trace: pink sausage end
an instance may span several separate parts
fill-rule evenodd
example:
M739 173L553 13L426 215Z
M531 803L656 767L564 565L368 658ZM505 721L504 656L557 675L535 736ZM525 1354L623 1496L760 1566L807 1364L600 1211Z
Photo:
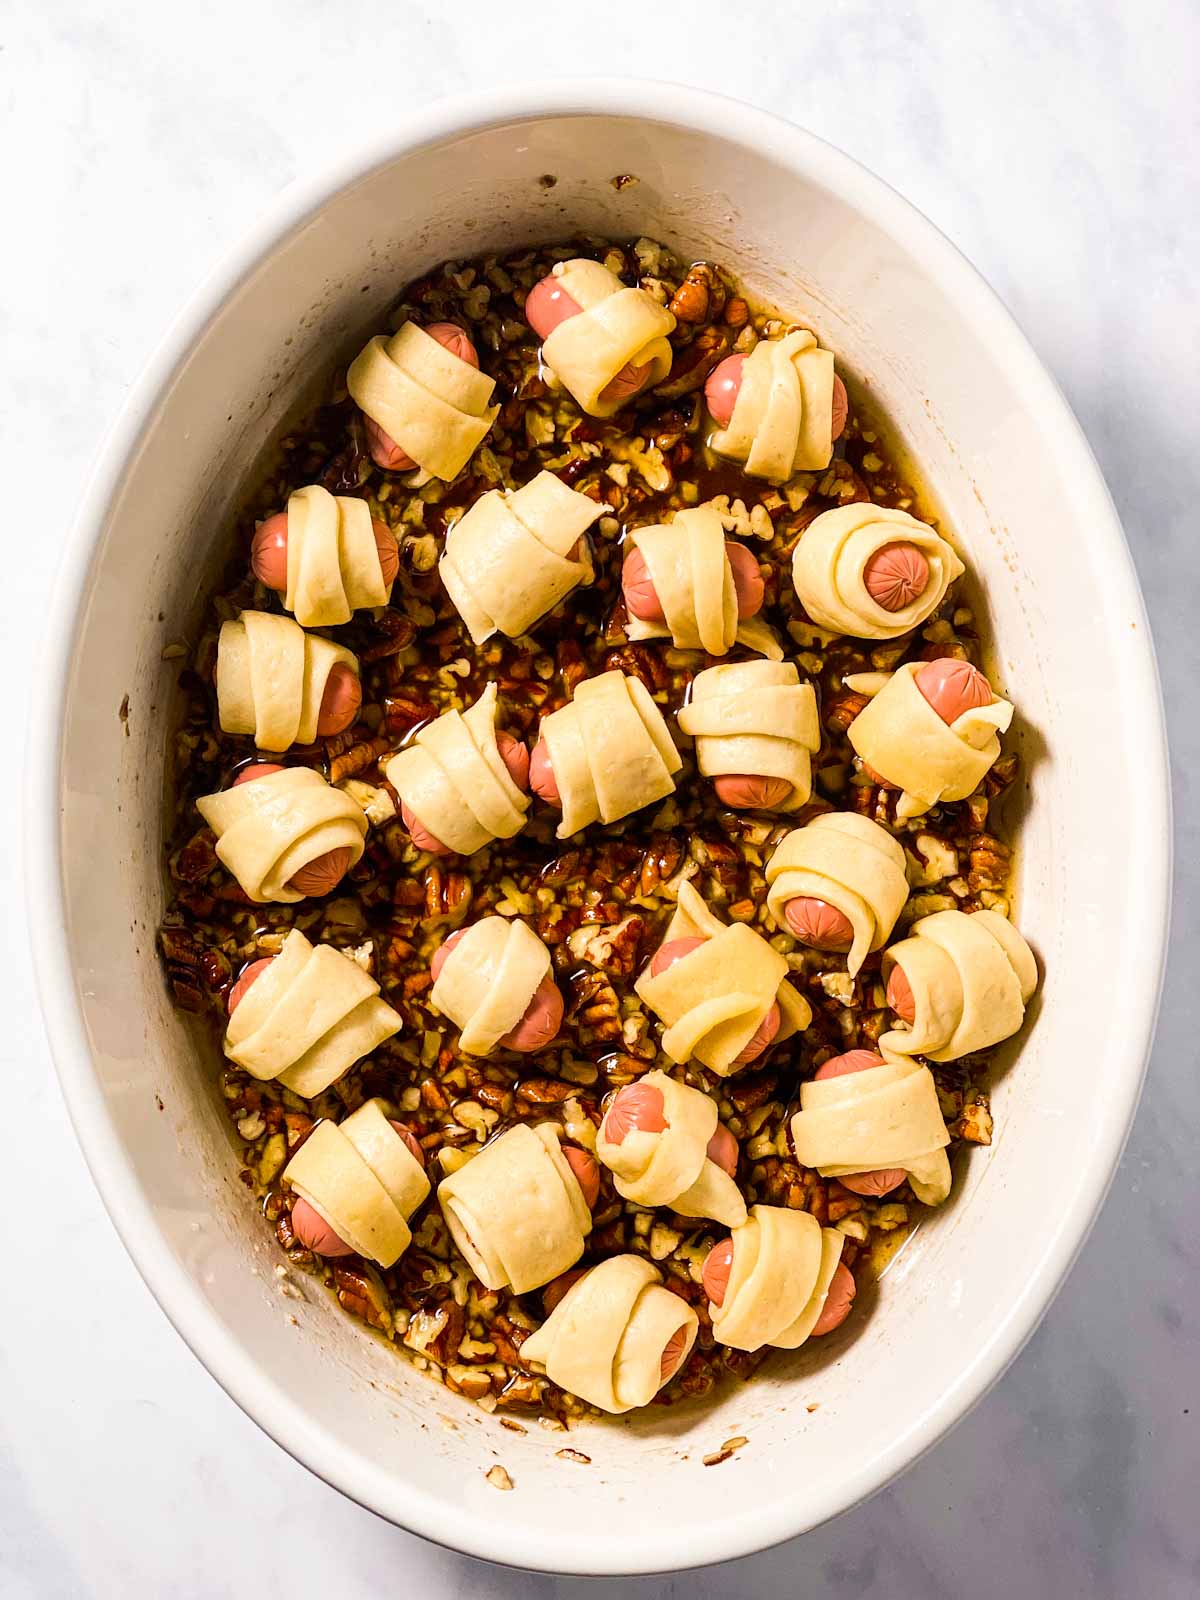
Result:
M871 556L863 568L863 581L869 595L881 608L890 613L900 612L919 599L927 587L930 574L928 560L918 547L908 541L894 541L883 546Z
M706 1148L707 1159L713 1162L731 1177L736 1174L739 1156L738 1142L735 1137L725 1125L719 1123Z
M914 682L923 696L943 721L950 724L965 712L990 705L993 697L987 678L970 663L954 658L944 657L926 663L914 674Z
M255 577L267 587L281 593L287 590L287 565L288 523L287 512L283 511L270 516L260 524L255 533L251 548L251 566Z
M551 764L546 740L542 738L537 741L530 758L528 778L531 790L546 803L561 808L561 797Z
M601 390L599 398L604 402L620 406L630 402L640 394L645 387L652 368L648 365L636 366L628 362L615 377Z
M306 1200L297 1197L292 1207L291 1218L293 1232L298 1242L312 1252L327 1257L337 1258L355 1254L353 1247L346 1243Z
M852 1306L857 1290L855 1279L844 1263L839 1262L829 1286L822 1311L811 1331L811 1336L821 1336L832 1332L846 1320Z
M579 1147L563 1145L563 1154L577 1181L589 1210L593 1209L599 1196L600 1180L599 1166L595 1158L587 1151Z
M785 920L789 929L799 941L815 949L836 951L848 949L853 941L853 928L848 918L838 908L819 898L808 896L797 896L788 901L784 909Z
M232 1015L252 985L272 963L275 957L267 957L256 960L248 965L230 991L227 1001L227 1014Z
M838 1181L851 1192L866 1197L879 1197L897 1187L907 1176L905 1169L876 1169L871 1171L840 1177ZM885 1065L884 1057L875 1052L859 1049L831 1058L815 1073L815 1080L825 1080L852 1074Z
M778 1004L773 1004L744 1048L734 1059L733 1066L743 1066L755 1060L765 1052L776 1037L781 1024L781 1014Z
M233 788L285 769L278 763L252 763L240 770L234 781Z
M651 962L651 976L657 976L664 972L677 962L706 942L702 937L691 937L665 942L655 953Z
M611 1102L604 1119L604 1136L611 1144L620 1145L631 1132L660 1133L666 1128L665 1103L661 1090L653 1085L634 1083L620 1090Z
M539 339L545 340L559 324L579 314L582 309L562 286L560 279L552 273L539 280L530 291L526 299L524 308L525 318Z
M742 382L742 373L745 357L739 353L724 358L714 369L706 381L704 392L709 413L720 428L727 428L731 421L736 401Z
M747 547L735 541L727 540L725 546L726 556L730 566L737 600L737 612L740 619L750 619L761 610L764 599L764 584L757 560Z
M665 1384L674 1374L682 1361L687 1342L687 1328L680 1328L671 1336L663 1350L660 1367L661 1382Z
M542 1291L544 1308L548 1317L552 1313L572 1286L586 1274L587 1268L573 1268L561 1274L544 1287Z
M822 1081L856 1073L885 1065L884 1058L877 1053L863 1049L857 1049L833 1057L821 1066L814 1075L814 1081Z
M831 427L831 438L835 443L844 431L849 416L849 405L848 394L841 378L835 372L833 384Z
M562 1021L564 1006L562 996L551 977L547 976L541 982L517 1026L501 1038L499 1042L504 1048L521 1053L533 1053L546 1047L557 1035Z
M886 986L886 1000L889 1007L899 1018L911 1027L915 1021L916 1010L915 999L908 979L898 960L893 966Z
M413 1132L403 1123L394 1119L389 1119L389 1124L406 1146L417 1162L424 1168L425 1164L425 1152Z
M732 809L769 810L785 805L793 791L793 786L782 778L743 774L728 774L714 779L714 792L721 802Z
M529 785L530 755L527 746L509 732L501 730L496 733L496 743L498 751L514 783L519 789L526 791Z
M320 896L329 893L341 880L350 866L351 850L347 847L340 847L324 853L302 867L289 881L289 887L304 896ZM234 782L234 787L283 770L279 763L251 763L240 771Z
M399 573L399 551L396 538L388 526L377 519L372 519L372 527L384 586L390 589Z
M731 1237L717 1243L708 1254L702 1270L702 1285L711 1303L718 1308L723 1304L732 1268L734 1253L734 1242Z
M411 840L417 849L435 855L450 855L454 853L451 849L430 833L411 810L406 803L402 802L401 809L402 820L409 832Z
M317 719L316 732L319 737L331 737L351 726L357 716L362 700L362 687L357 673L347 663L338 661L331 669L327 678Z
M634 545L625 559L622 569L622 590L626 607L630 615L644 622L660 625L664 624L666 619L642 552Z
M454 932L442 943L434 954L431 963L431 976L435 984L438 979L449 954L464 937L467 931L464 927Z

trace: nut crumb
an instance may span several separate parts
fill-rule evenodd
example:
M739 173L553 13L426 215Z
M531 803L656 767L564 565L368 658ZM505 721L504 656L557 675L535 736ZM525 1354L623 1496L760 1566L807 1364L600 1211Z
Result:
M557 1459L573 1461L582 1464L592 1464L591 1458L582 1452L571 1448L564 1448L555 1452Z
M514 1486L513 1481L503 1465L495 1464L486 1474L486 1481L495 1488L502 1491L511 1491Z

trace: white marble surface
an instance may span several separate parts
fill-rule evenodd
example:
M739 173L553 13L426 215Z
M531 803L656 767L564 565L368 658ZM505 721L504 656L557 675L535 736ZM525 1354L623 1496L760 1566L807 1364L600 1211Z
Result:
M937 1600L944 1595L1180 1599L1200 1592L1197 1164L1200 1101L1195 1084L1200 876L1194 766L1200 755L1192 685L1200 675L1194 426L1200 403L1194 286L1200 237L1194 187L1200 96L1200 17L1190 0L1058 0L1048 4L831 0L826 4L612 4L613 28L570 61L570 8L534 8L373 0L194 0L190 7L145 0L10 0L0 32L0 123L9 216L0 301L6 382L0 387L5 623L0 638L7 701L2 824L12 838L28 666L65 527L102 434L171 313L265 201L293 176L388 122L398 108L505 76L623 71L632 60L626 24L637 19L645 65L767 105L842 145L919 204L979 266L1015 311L1083 419L1125 520L1154 620L1173 730L1180 843L1174 950L1155 1060L1133 1137L1100 1223L1048 1320L1003 1382L940 1449L867 1506L790 1547L699 1575L610 1586L632 1594L763 1597L802 1591L813 1600ZM0 1241L6 1269L0 1361L0 1593L7 1597L215 1597L271 1592L352 1600L416 1582L435 1596L572 1596L585 1584L513 1575L427 1547L346 1502L285 1457L234 1408L188 1353L142 1287L95 1196L61 1104L36 1010L11 851L4 854L4 1025L0 1040L8 1113L0 1128ZM1120 976L1097 988L1097 1004L1120 1004Z

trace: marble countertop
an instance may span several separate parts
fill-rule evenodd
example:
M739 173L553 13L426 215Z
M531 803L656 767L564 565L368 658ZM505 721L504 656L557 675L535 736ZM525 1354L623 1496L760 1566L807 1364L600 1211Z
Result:
M627 70L635 18L642 70L721 89L798 120L858 157L919 205L983 271L1017 315L1083 421L1125 521L1153 618L1172 727L1179 837L1174 942L1157 1048L1135 1131L1099 1223L1054 1308L1010 1373L945 1443L874 1501L797 1543L720 1569L608 1586L627 1594L873 1600L1046 1596L1170 1600L1199 1593L1200 1241L1197 1212L1200 842L1195 791L1200 735L1192 687L1200 677L1195 418L1200 410L1194 287L1200 238L1194 183L1200 97L1200 18L1190 0L1063 0L1053 5L832 0L822 8L785 3L614 6L598 30L556 7L549 27L513 7L301 0L208 0L186 8L140 0L15 0L0 30L0 116L10 199L0 315L7 380L0 391L6 609L0 656L10 686L0 817L10 840L17 820L26 679L64 529L103 433L172 312L268 199L292 178L431 97L510 77ZM0 1591L10 1600L149 1595L195 1600L268 1592L353 1600L414 1583L435 1596L581 1596L597 1586L503 1572L420 1543L344 1500L282 1454L207 1378L149 1297L102 1210L66 1119L37 1013L22 919L17 909L3 922L3 1071L9 1111L0 1128L0 1244L7 1269L0 1360ZM19 906L19 847L0 860L5 904ZM1096 1001L1120 1004L1119 980Z

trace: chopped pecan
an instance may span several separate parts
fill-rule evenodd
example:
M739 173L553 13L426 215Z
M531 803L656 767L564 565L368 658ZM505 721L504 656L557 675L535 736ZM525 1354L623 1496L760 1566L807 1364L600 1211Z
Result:
M576 687L588 674L587 666L578 643L572 639L565 639L558 642L556 649L556 662L565 692L568 698L572 696Z
M389 737L378 736L352 745L348 751L332 760L330 764L329 781L336 784L347 778L354 777L365 771L391 750L392 742Z
M401 735L420 725L433 719L437 714L436 708L431 701L409 693L386 695L383 702L385 724L390 734Z
M988 890L997 891L1002 890L1007 882L1011 869L1011 849L993 835L982 833L971 841L968 854L969 868L967 874L968 885L972 891Z
M360 660L370 662L398 654L412 644L416 636L416 627L410 617L389 608L373 619L372 627L382 636L378 642L359 651Z
M609 1042L619 1039L622 1033L619 1001L614 988L605 973L593 968L573 974L569 981L569 992L565 1022L577 1025L581 1044L586 1048L593 1044Z
M571 935L568 942L572 954L604 972L614 976L629 977L638 965L641 942L645 929L644 919L637 915L629 915L613 926L584 925Z
M827 698L824 708L824 724L833 737L840 737L845 735L850 724L868 704L868 697L854 691L844 689Z
M638 888L640 895L651 895L663 883L673 878L683 864L685 849L683 843L672 834L658 832L651 835L650 843L642 858Z
M713 267L703 262L693 265L670 301L669 309L680 323L700 324L720 316L725 304L726 292L724 284Z
M673 399L700 390L713 368L732 350L733 334L730 329L711 324L702 328L691 343L677 352L668 379L656 389L656 396L665 399Z
M994 798L1003 793L1014 781L1019 771L1020 765L1020 757L1014 753L1001 756L994 764L985 778L984 783L987 794Z
M426 1347L426 1353L440 1365L445 1366L459 1359L459 1345L466 1331L466 1318L464 1309L451 1299L443 1302L442 1308L446 1314L445 1322L437 1335Z
M312 1119L303 1113L287 1112L284 1116L288 1153L294 1153L309 1135L315 1125Z
M729 1097L739 1114L743 1115L763 1105L775 1095L779 1082L779 1070L765 1070L750 1077L742 1076L729 1090Z
M978 1145L991 1145L993 1133L993 1120L988 1103L982 1096L973 1102L964 1105L961 1115L950 1129L951 1136Z
M608 653L604 662L604 670L617 670L638 678L651 693L667 689L670 684L670 676L658 652L639 644L630 644Z
M728 327L735 330L742 328L748 323L750 315L748 303L743 299L735 296L730 298L725 307L723 320Z
M210 828L204 827L199 830L175 853L170 862L171 875L178 881L187 884L196 884L207 878L218 864L215 848L215 836Z
M373 1271L365 1267L356 1268L334 1265L333 1274L338 1301L344 1309L366 1321L371 1327L390 1332L392 1324L390 1301L383 1283Z
M516 1091L517 1099L532 1105L545 1106L560 1104L579 1092L573 1085L544 1077L540 1077L527 1080L519 1084Z
M425 892L423 924L427 925L441 921L454 922L461 921L470 905L473 892L471 880L462 872L445 869L435 861L426 871L424 880Z

